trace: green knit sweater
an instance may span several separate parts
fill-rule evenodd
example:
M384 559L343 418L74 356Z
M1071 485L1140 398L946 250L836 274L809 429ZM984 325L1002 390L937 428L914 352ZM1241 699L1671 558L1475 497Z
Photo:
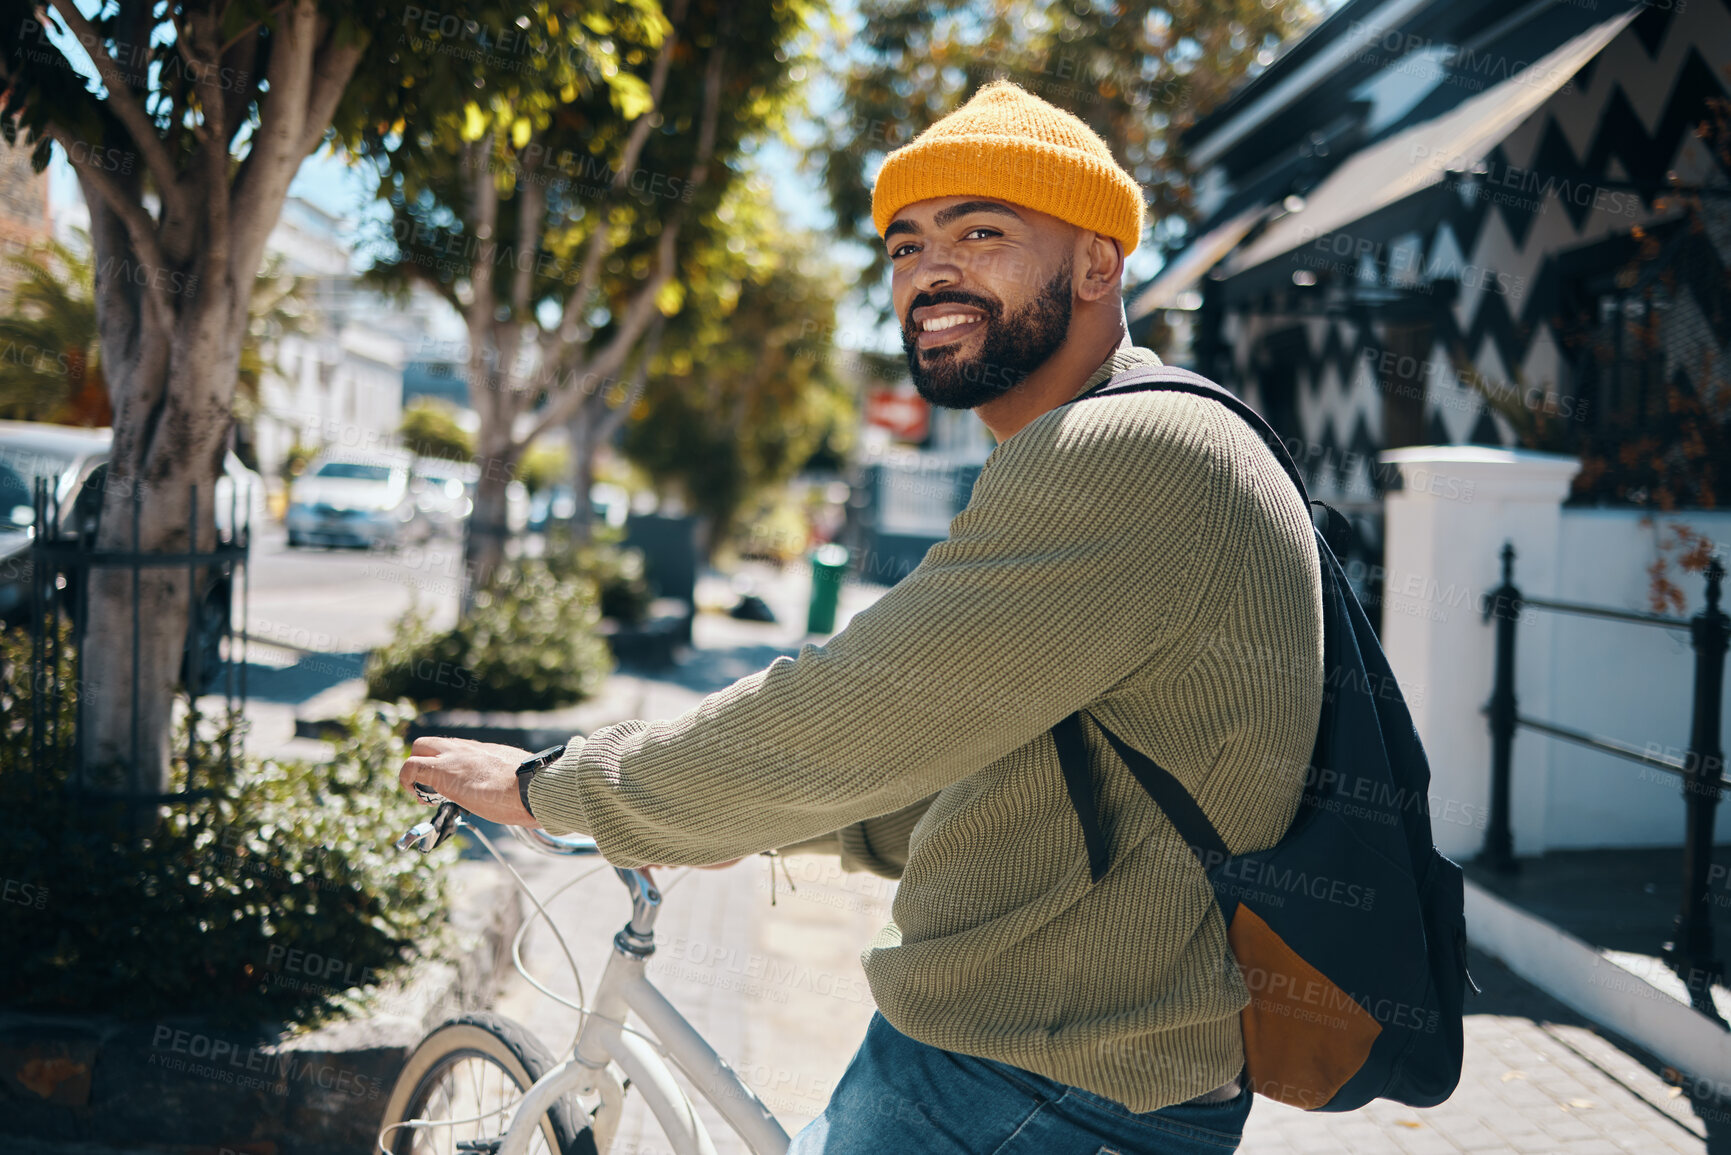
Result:
M1112 863L1096 885L1048 729L1082 707L1180 778L1236 854L1275 844L1297 810L1322 696L1321 584L1308 513L1268 447L1220 403L1177 393L1144 393L1067 405L1042 415L994 449L946 540L932 547L920 565L823 646L808 645L666 721L628 721L596 730L532 783L531 808L548 831L590 833L614 864L706 864L778 847L832 850L847 864L901 879L888 924L862 956L876 1005L895 1028L931 1045L1003 1061L1146 1111L1189 1099L1231 1080L1244 1062L1238 1015L1247 1002L1205 874L1093 725L1084 723ZM1124 346L1082 388L1154 355Z

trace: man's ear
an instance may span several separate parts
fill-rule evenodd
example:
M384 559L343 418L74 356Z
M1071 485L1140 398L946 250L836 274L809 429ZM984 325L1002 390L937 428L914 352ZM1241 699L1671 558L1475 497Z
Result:
M1083 242L1084 250L1077 263L1083 270L1083 276L1076 291L1083 300L1097 301L1120 293L1124 264L1124 259L1120 243L1115 239L1099 233L1085 234Z

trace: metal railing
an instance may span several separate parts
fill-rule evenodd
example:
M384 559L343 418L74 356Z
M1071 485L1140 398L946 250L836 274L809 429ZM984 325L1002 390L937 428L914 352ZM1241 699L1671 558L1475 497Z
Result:
M1491 699L1485 708L1492 741L1490 815L1481 863L1505 875L1516 872L1510 816L1511 746L1521 727L1682 778L1686 809L1682 872L1683 894L1672 941L1664 944L1663 957L1687 984L1694 1008L1718 1020L1710 988L1724 976L1722 962L1716 958L1708 892L1716 807L1728 783L1722 771L1721 712L1725 659L1731 632L1731 619L1719 607L1725 569L1716 557L1706 570L1706 607L1689 618L1523 596L1513 582L1514 547L1506 542L1501 552L1502 583L1488 598L1483 617L1496 621L1495 664ZM1694 686L1689 744L1684 758L1520 714L1515 691L1515 628L1522 613L1529 610L1577 615L1641 626L1688 630L1695 657Z
M173 552L141 550L142 486L131 487L129 549L97 550L94 515L100 515L101 486L87 483L83 492L96 498L93 510L67 509L44 479L38 479L34 489L30 576L31 688L30 748L33 770L42 775L81 766L88 704L83 657L92 579L100 570L130 570L130 766L137 767L140 756L141 625L140 596L144 569L185 566L188 574L188 635L179 674L188 702L185 757L187 772L183 788L169 793L100 790L101 800L141 808L189 802L210 793L193 785L200 768L200 697L221 690L228 719L242 715L248 695L244 632L235 627L237 609L244 622L249 598L250 502L231 485L227 523L210 549ZM233 727L225 727L215 755L224 769L234 768ZM198 542L198 488L191 485L188 494L188 541ZM68 694L74 694L72 734L60 732ZM70 632L70 679L61 638ZM71 768L51 764L70 756Z

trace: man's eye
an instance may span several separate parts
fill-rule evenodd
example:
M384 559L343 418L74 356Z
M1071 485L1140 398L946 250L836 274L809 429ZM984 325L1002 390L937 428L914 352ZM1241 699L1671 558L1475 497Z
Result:
M993 237L1001 235L999 231L988 227L980 226L968 230L964 235L964 240L977 234L984 234L988 237Z
M892 260L907 254L911 250L917 248L912 243L894 247L891 251L889 255Z

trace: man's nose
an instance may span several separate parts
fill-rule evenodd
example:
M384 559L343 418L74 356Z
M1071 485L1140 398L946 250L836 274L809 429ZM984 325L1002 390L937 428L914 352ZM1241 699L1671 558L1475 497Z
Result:
M914 288L920 292L928 292L943 288L956 288L962 280L962 269L954 258L954 250L946 246L932 245L919 254L913 276Z

